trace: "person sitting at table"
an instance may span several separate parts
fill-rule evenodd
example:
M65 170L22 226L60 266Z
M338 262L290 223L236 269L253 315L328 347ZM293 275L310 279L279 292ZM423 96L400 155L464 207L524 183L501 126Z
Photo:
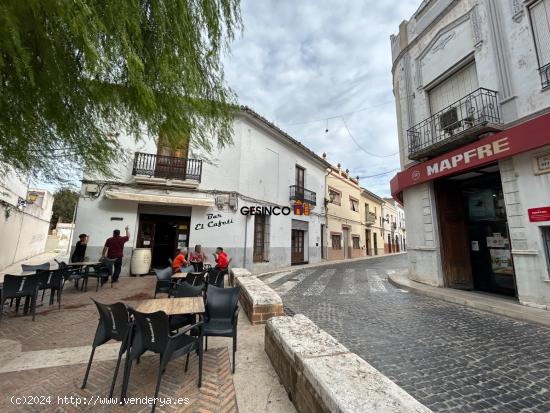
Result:
M225 270L228 268L229 262L229 258L226 252L224 252L222 247L218 247L213 255L215 259L216 263L216 269L220 270Z
M203 271L204 265L204 263L207 259L205 255L202 251L202 246L197 244L194 249L189 255L189 259L190 263L194 266L195 271L199 272Z
M89 237L87 234L83 233L79 235L79 241L76 243L74 251L71 257L71 262L81 262L85 261L85 254Z
M194 270L194 268L186 258L187 253L187 249L186 248L182 249L177 249L176 256L173 260L172 266L173 270L173 273L184 272L189 272Z

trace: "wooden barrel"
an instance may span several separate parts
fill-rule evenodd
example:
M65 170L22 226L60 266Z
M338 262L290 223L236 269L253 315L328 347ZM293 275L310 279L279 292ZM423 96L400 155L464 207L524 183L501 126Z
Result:
M151 248L134 248L131 260L131 275L139 275L148 274L150 269L151 263Z

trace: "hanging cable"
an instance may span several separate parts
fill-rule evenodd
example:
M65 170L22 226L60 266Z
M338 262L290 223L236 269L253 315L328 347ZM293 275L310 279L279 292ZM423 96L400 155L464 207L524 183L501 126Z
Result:
M399 170L401 169L398 168L388 171L372 175L364 176L359 176L360 179L364 179L377 177L389 174L394 172L401 171Z
M399 154L401 152L400 151L391 154L385 155L381 155L375 154L369 151L368 151L363 147L359 143L355 138L349 129L345 120L342 116L341 119L347 132L358 148L362 150L364 152L371 156L381 158L388 158Z
M311 120L304 121L293 123L287 124L287 126L292 126L305 124L326 121L343 117L341 116L346 116L357 113L370 110L375 108L394 103L394 99L389 101L383 102L379 104L368 107L361 108L353 111L347 112L342 113L327 117Z

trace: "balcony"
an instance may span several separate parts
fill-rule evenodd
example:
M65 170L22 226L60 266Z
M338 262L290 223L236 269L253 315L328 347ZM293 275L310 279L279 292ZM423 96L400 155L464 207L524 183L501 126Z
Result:
M289 200L294 201L300 201L303 203L307 203L314 206L316 205L316 193L312 191L306 189L300 186L292 185L290 188L290 195Z
M377 217L375 213L368 211L366 217L366 224L367 226L371 226L375 224L377 220Z
M497 97L497 92L482 88L480 88L414 126L407 131L409 158L413 160L424 160L441 154L476 140L481 135L488 132L494 132L502 130Z
M136 152L135 155L132 174L136 177L136 182L140 183L163 184L170 184L173 186L196 187L201 180L202 170L202 160L184 158Z

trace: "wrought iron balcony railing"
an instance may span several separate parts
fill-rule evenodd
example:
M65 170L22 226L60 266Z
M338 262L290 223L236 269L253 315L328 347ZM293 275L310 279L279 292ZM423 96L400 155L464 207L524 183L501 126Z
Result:
M289 199L294 201L298 200L309 204L315 206L316 204L316 193L312 191L306 189L300 186L292 185L290 188L290 195Z
M418 160L435 156L475 140L482 133L501 130L501 123L497 98L497 92L483 88L480 88L414 126L407 131L409 159Z
M144 175L152 177L179 180L191 180L200 182L202 173L202 160L184 158L136 152L135 155L132 175Z
M541 77L542 88L544 89L550 87L550 63L539 68L539 70Z
M367 226L371 226L375 224L377 219L376 213L368 211L366 215L366 224Z

